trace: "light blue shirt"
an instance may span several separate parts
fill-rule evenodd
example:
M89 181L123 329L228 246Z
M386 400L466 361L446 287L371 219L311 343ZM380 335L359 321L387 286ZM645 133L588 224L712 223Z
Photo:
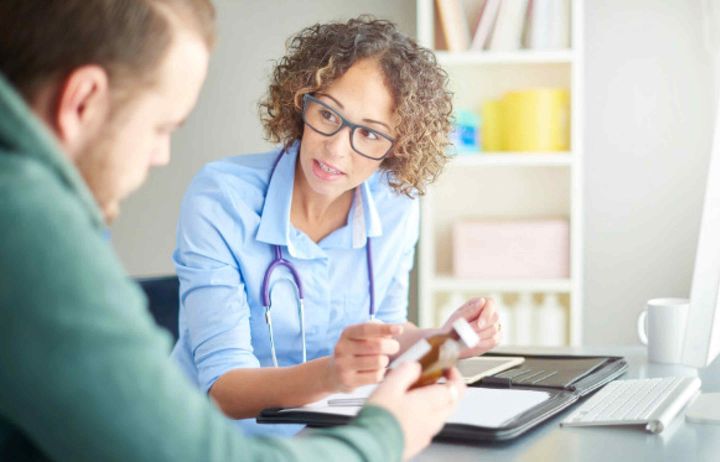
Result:
M274 245L280 246L284 255L298 270L304 291L306 343L308 360L330 355L343 329L348 325L369 321L369 283L366 258L366 241L371 237L377 318L387 323L406 322L409 274L412 267L419 226L418 201L393 191L388 185L386 173L378 172L357 188L346 224L317 243L291 225L290 214L298 146L297 142L280 158L272 177L271 172L281 150L277 149L263 154L238 156L208 164L193 180L183 200L177 232L177 247L173 256L180 282L179 338L172 355L201 390L207 392L219 377L233 369L242 368L272 367L269 336L261 294L264 274L274 258ZM274 271L270 283L272 290L272 317L277 355L280 367L302 363L302 345L296 291L289 272L282 267ZM294 433L300 426L257 425L253 419L237 421L247 433Z

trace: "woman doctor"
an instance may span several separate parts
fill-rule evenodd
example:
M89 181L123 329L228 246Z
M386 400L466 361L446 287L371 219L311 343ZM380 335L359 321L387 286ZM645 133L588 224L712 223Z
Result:
M288 42L288 53L275 67L269 92L261 105L264 126L270 139L283 146L265 154L239 156L208 164L193 181L182 203L174 259L181 284L180 337L172 353L191 379L217 402L223 411L250 433L292 433L301 427L256 425L252 418L263 408L304 405L333 393L381 381L390 359L420 338L436 332L420 329L407 322L408 282L418 235L418 193L439 174L447 159L445 154L451 122L451 98L445 87L446 77L431 53L397 31L391 22L364 17L306 28ZM480 354L496 346L500 334L493 302L477 298L460 307L442 329L459 316L467 318L481 337L481 343L465 356Z

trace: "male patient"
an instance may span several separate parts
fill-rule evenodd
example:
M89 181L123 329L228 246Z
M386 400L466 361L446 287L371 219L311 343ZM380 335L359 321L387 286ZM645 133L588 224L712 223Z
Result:
M243 437L206 398L192 388L169 359L170 338L154 326L141 291L132 283L103 238L104 226L118 214L118 202L142 183L150 167L169 162L170 133L181 124L193 106L204 78L214 35L214 11L207 0L1 0L0 5L0 460L134 461L295 460L395 460L416 454L441 427L463 387L455 374L447 384L406 391L420 371L416 363L391 373L356 420L346 427L312 432L293 440Z

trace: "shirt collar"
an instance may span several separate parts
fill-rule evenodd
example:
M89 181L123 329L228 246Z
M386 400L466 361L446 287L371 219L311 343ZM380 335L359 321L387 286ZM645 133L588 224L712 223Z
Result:
M299 258L313 258L325 256L321 248L291 226L290 217L296 166L300 142L296 142L286 149L277 149L273 161L276 165L270 177L256 239L272 245L286 246L290 255ZM349 228L353 232L349 244L353 249L364 247L368 237L376 237L382 235L382 227L370 184L377 181L379 174L375 174L356 189L349 215ZM333 248L337 240L329 239Z
M288 148L277 149L273 156L274 170L271 171L256 240L270 244L292 247L290 237L290 215L296 163L299 142L296 142Z
M360 185L355 191L354 201L349 214L351 227L353 236L352 243L352 248L360 248L365 246L368 237L376 237L382 235L382 226L376 206L374 198L371 191L370 184L371 178Z

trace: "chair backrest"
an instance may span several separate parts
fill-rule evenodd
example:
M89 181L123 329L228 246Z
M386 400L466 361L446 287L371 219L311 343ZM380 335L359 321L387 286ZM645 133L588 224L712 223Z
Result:
M149 308L157 324L170 332L176 341L178 337L179 290L179 281L176 275L168 276L138 279L136 280L147 295L149 302Z

